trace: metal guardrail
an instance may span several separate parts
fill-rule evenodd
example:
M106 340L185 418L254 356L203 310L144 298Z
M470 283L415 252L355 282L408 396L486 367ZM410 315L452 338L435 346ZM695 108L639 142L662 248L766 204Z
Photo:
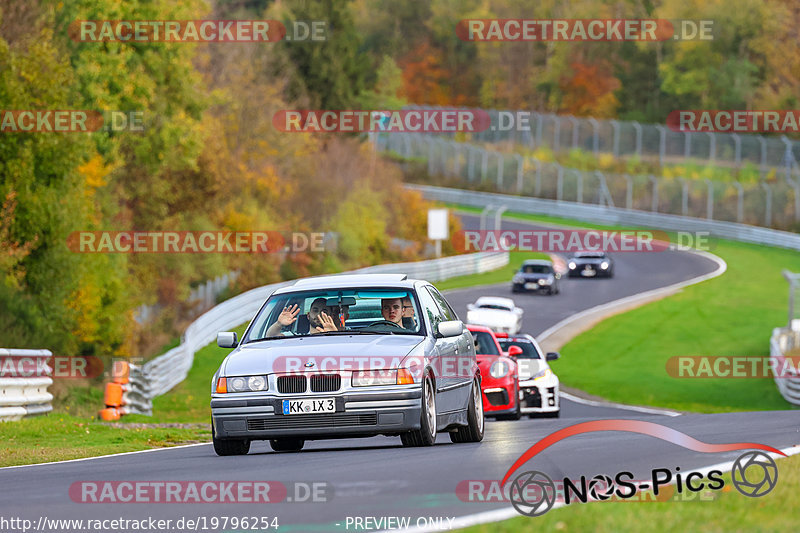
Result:
M202 315L189 326L184 334L180 345L149 361L139 370L132 364L128 379L120 377L107 384L106 401L107 408L103 410L103 419L114 420L125 414L152 414L152 399L167 392L185 379L192 366L195 353L216 338L217 332L231 329L251 320L269 295L277 289L294 283L290 281L255 288L221 303ZM410 277L432 281L440 281L457 276L486 272L506 265L509 261L509 252L493 252L461 255L417 262L387 264L367 267L341 274L368 273L404 273Z
M52 353L48 350L10 349L0 348L0 420L4 421L20 419L24 417L43 414L52 410L51 403L54 396L46 390L52 383L52 369L46 364L48 359L52 357ZM30 369L20 373L19 368Z
M800 361L800 326L800 322L796 321L798 328L794 329L787 327L775 328L770 339L770 347L771 367L776 370L774 374L774 380L780 393L787 401L796 405L800 405L800 376L796 369L798 365L791 360ZM791 350L798 350L798 356L787 356Z
M668 231L707 232L712 236L756 244L763 244L800 251L800 234L741 224L619 208L518 196L421 185L405 185L410 189L420 191L426 199L475 207L481 207L489 203L505 205L511 211L568 218L589 222L612 225L635 226L660 229Z

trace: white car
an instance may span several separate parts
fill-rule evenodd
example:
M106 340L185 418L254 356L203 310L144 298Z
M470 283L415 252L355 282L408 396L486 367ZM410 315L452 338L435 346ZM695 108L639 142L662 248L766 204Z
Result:
M556 360L561 356L556 352L549 352L544 356L540 347L534 338L527 334L510 335L504 334L496 334L501 347L508 355L516 360L519 384L519 396L522 414L527 414L529 418L544 417L558 418L560 414L560 384L559 379L549 366L548 361Z
M468 304L467 322L471 324L481 325L489 328L498 333L507 333L514 334L520 331L522 323L523 309L517 307L512 299L501 297L479 297L474 304Z

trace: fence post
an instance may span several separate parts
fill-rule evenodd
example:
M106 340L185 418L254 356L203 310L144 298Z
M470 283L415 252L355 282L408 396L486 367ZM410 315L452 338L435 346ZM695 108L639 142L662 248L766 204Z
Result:
M691 155L691 132L686 131L688 132L684 132L684 158L689 158Z
M453 148L454 157L453 166L453 172L456 177L460 177L460 159L462 147L462 144L452 141L450 143Z
M659 133L659 163L662 168L664 165L664 161L666 153L666 127L659 125L655 126Z
M743 199L744 191L742 185L737 181L733 181L732 184L737 190L737 222L742 223L743 221Z
M710 136L709 153L709 163L713 163L716 158L716 137L714 132L705 132Z
M603 205L615 207L609 188L608 188L606 179L604 175L600 170L595 171L595 176L599 178L601 189L601 199L604 199Z
M767 165L766 161L767 157L767 150L766 141L763 136L759 136L757 137L760 143L761 151L761 155L760 168L763 172L766 169Z
M523 187L524 160L520 154L516 153L515 152L514 157L517 163L517 193L521 194Z
M535 113L537 118L536 133L535 143L535 147L541 146L542 142L542 135L544 116L540 113Z
M683 217L688 215L688 203L689 185L686 179L682 178L679 178L682 184L682 195L681 208Z
M471 145L468 145L468 181L470 182L474 181L475 177L475 155L478 149L478 148Z
M649 179L653 185L652 192L652 202L651 211L656 212L658 211L658 181L654 175L649 175Z
M619 144L620 140L619 123L617 120L609 120L612 126L613 134L613 144L612 151L615 158L619 158Z
M736 167L741 167L741 140L740 136L736 133L731 133L732 137L734 141L735 147L735 163Z
M575 173L577 177L577 182L576 199L577 203L583 203L583 172L576 169Z
M599 123L593 116L588 119L592 125L593 129L593 151L596 156L599 152Z
M707 185L707 219L712 221L713 217L713 207L714 195L713 184L710 179L705 178L704 182L705 181Z
M642 157L642 127L637 121L633 121L632 124L636 132L636 142L635 153L638 157Z
M578 141L580 125L578 119L570 114L567 118L571 122L572 126L572 148L574 149L578 147Z
M535 194L537 197L541 197L542 179L542 166L541 162L537 159L533 159L536 166L536 173Z
M766 194L765 201L765 227L770 227L772 220L772 190L766 182L762 181L761 185L765 190Z
M633 191L633 181L631 177L627 174L623 174L623 177L626 181L626 209L632 209Z
M481 180L480 178L481 183L487 178L488 170L488 150L481 148Z
M428 142L428 175L433 177L434 171L434 142Z
M557 153L560 149L560 139L561 119L560 117L553 115L554 125L554 136L553 151Z
M556 163L557 167L557 201L561 201L563 196L563 182L564 170L562 166Z
M497 184L498 190L502 191L503 184L504 170L504 154L501 152L495 152L497 159Z

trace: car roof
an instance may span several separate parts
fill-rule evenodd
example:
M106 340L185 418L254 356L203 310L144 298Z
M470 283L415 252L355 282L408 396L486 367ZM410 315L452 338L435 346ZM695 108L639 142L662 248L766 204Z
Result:
M273 294L279 294L318 289L334 289L355 288L376 287L413 289L419 283L426 283L421 280L409 279L406 274L342 274L321 276L299 279L293 284L276 290Z
M513 300L509 298L502 297L484 296L485 297L480 297L474 302L478 305L487 304L494 305L498 305L514 309L515 305Z
M466 326L469 331L482 332L490 333L492 336L496 338L493 331L489 328L485 326L478 325L472 324L466 324Z

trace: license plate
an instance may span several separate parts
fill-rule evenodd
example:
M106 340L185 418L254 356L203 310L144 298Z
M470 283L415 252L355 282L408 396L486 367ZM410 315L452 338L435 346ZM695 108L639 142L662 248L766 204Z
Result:
M591 277L596 275L596 271L592 269L587 269L582 271L582 275L584 276Z
M538 283L529 282L524 284L525 289L537 289L538 287Z
M335 400L331 398L321 398L319 399L285 400L282 403L283 414L285 415L336 412Z

